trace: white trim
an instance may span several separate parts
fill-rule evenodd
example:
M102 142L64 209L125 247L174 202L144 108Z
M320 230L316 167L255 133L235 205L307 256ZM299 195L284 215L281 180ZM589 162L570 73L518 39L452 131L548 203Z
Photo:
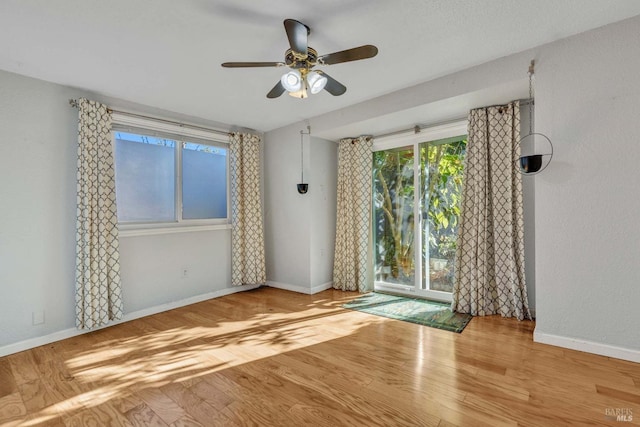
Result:
M266 284L267 286L271 287L285 290L304 294L311 295L324 291L333 287L333 282L328 282L312 287L308 288L295 285L278 282L272 281L267 281Z
M176 225L170 226L166 225L160 226L156 224L145 228L140 228L139 224L136 228L128 228L127 226L119 225L119 237L128 237L143 236L167 234L208 231L219 230L229 230L232 228L231 224L213 224L209 225L187 226L183 225L177 226Z
M379 151L406 146L410 146L417 143L429 141L436 141L441 139L463 135L467 134L468 120L461 120L454 122L422 129L419 133L408 132L379 138L373 140L373 151Z
M59 331L46 335L25 340L0 347L0 357L27 350L33 348L98 330L140 318L186 306L211 299L220 297L239 292L257 288L261 285L245 285L234 287L226 288L176 301L155 306L129 313L124 315L123 319L111 323L102 327L86 330L79 330L75 328L71 328Z
M182 224L183 212L183 200L182 196L183 186L183 174L182 161L184 146L184 141L175 141L174 158L174 206L175 218L178 225Z
M413 154L412 158L413 166L414 204L413 215L414 213L414 230L420 230L413 233L414 263L414 286L417 292L423 289L423 265L425 268L425 277L430 278L430 268L428 258L430 256L428 238L426 242L421 241L423 234L430 235L429 221L423 221L422 191L420 183L422 174L421 167L421 156L420 143L415 141L413 147ZM423 260L423 253L425 253L425 248L427 260ZM427 211L431 206L424 206ZM425 159L428 168L428 159ZM424 243L427 247L423 248Z
M539 343L551 345L584 352L625 360L633 362L640 363L640 350L626 348L585 340L555 335L539 332L536 327L533 336L533 341Z
M327 282L320 285L315 286L311 288L310 292L312 295L326 290L334 288L333 287L333 281L329 281L331 282Z
M229 137L225 134L219 133L224 131L213 129L210 131L200 127L195 128L188 125L177 124L160 121L163 119L145 118L136 116L125 113L114 112L112 114L112 120L116 125L147 129L160 132L164 132L173 134L177 134L188 137L205 139L210 140L227 145L229 144Z
M267 281L266 284L267 286L271 287L285 290L304 294L311 295L311 288L307 288L295 285L283 283L272 281Z
M377 291L388 292L403 295L412 298L414 297L419 298L423 298L435 301L450 303L452 302L452 294L447 292L424 289L418 289L414 286L379 282L375 281L374 284L374 290Z

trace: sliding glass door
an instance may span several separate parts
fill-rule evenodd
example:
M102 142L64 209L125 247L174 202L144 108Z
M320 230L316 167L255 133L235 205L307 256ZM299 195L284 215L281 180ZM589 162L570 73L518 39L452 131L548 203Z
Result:
M375 289L428 297L439 300L450 301L455 269L455 254L461 192L463 162L466 145L466 136L458 134L463 128L459 126L449 126L431 134L435 137L445 137L433 140L420 140L414 135L410 141L400 139L374 146L373 165L374 182L373 233L375 276Z
M375 267L377 281L385 282L389 284L413 287L416 279L415 256L415 217L414 153L412 147L374 152L374 225L376 266Z

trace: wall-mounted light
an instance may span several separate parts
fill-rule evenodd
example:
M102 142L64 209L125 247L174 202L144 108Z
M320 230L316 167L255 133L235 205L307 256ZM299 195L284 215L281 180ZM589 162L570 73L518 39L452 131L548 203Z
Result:
M308 124L307 128L307 132L302 131L301 129L300 133L301 143L301 183L297 184L297 190L299 194L306 194L308 190L308 184L304 182L304 173L303 162L304 158L303 153L303 138L304 134L309 135L309 139L310 139L311 132L310 127Z
M553 146L550 139L545 134L533 132L533 114L535 102L533 94L533 85L532 81L534 73L534 66L535 62L533 59L530 64L528 72L529 78L529 98L530 102L529 111L529 132L519 140L520 150L524 146L530 146L532 151L540 150L541 144L546 146L543 154L536 153L530 155L520 156L516 162L516 166L521 174L526 175L533 175L542 172L549 164L553 156Z

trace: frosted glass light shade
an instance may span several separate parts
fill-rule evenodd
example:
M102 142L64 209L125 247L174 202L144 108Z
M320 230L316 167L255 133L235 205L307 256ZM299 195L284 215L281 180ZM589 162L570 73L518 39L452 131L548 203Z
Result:
M292 70L284 74L281 78L281 83L284 88L289 92L294 92L298 91L302 88L303 84L302 78L300 72L297 70Z
M319 73L312 70L307 76L307 80L310 92L313 94L316 94L323 90L327 83L327 78Z

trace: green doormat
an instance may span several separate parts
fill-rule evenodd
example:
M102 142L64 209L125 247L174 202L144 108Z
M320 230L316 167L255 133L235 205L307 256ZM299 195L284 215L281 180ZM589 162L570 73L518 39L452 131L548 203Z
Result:
M414 323L459 333L464 329L471 319L471 315L451 312L450 304L421 299L417 299L372 292L349 302L343 305L343 308L351 309L385 317Z

